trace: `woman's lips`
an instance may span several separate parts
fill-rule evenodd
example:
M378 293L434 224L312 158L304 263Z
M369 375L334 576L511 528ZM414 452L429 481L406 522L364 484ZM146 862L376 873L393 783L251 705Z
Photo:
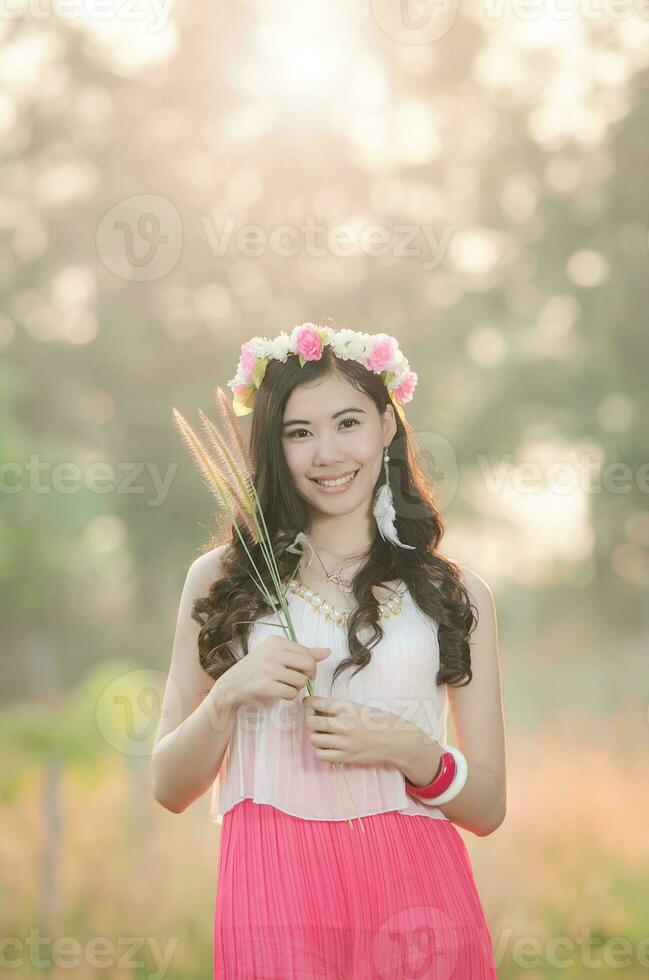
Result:
M334 486L322 486L314 478L312 481L319 491L330 494L338 494L346 491L355 481L355 477L359 471L357 470L352 479L344 483Z

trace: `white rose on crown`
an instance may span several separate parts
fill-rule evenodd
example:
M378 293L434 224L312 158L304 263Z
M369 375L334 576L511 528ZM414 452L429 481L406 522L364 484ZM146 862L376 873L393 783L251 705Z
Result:
M348 360L350 359L359 360L366 356L369 350L368 339L368 335L359 333L349 329L342 329L333 335L330 344L336 356L343 360Z
M255 336L248 341L247 344L252 354L258 359L269 358L271 355L273 342L268 338L260 336Z
M271 344L271 350L270 357L285 362L289 353L291 352L291 337L283 330L280 335L273 340Z

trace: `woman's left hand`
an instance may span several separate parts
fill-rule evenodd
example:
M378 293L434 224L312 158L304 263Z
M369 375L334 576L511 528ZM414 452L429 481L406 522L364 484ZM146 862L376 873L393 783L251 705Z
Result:
M402 730L408 724L398 715L373 706L344 700L307 696L301 701L305 707L305 724L310 729L309 738L315 749L316 757L334 763L377 764L394 764L394 748L398 738L395 734L395 723L400 721ZM315 713L315 709L326 713L321 715Z

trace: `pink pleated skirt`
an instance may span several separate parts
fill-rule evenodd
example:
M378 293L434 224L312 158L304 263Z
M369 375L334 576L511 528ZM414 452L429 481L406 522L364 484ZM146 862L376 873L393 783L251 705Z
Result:
M364 831L355 820L353 830L345 820L311 820L299 818L274 807L245 798L224 814L221 829L214 927L214 980L391 980L480 980L496 977L491 940L464 841L451 821L390 811L362 817Z

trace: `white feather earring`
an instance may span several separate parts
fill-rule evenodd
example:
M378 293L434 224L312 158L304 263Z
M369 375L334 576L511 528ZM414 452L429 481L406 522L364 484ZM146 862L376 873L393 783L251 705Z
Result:
M295 554L308 554L307 567L310 567L313 558L316 554L314 547L308 536L305 532L299 531L292 544L286 548L287 551ZM301 549L298 547L301 545Z
M373 508L373 512L380 533L383 538L396 546L411 550L416 550L415 546L405 544L399 540L395 522L396 515L393 503L393 493L390 485L388 448L385 446L384 453L385 483L377 491Z

